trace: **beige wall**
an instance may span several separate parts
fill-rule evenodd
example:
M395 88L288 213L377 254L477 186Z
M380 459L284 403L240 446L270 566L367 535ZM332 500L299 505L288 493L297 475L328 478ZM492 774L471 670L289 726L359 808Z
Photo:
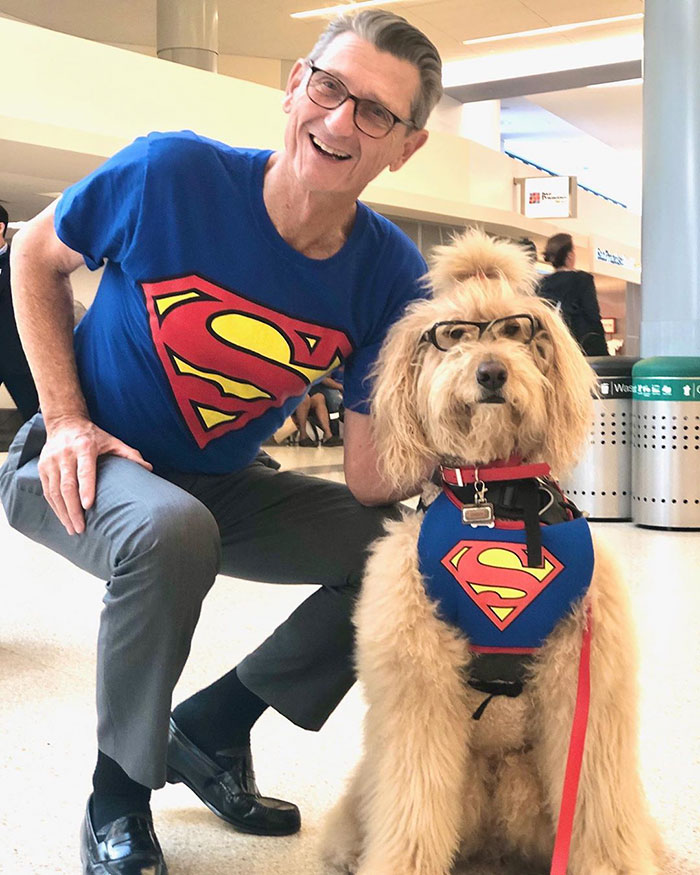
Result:
M137 136L147 131L186 128L241 146L281 146L285 117L280 108L280 90L163 61L158 59L8 20L0 20L0 38L6 68L23 72L3 94L0 119L2 138L107 156ZM514 212L514 177L538 173L486 146L434 129L425 148L419 151L398 174L383 173L367 190L367 200L395 214L411 210L450 220L472 219L543 238L564 228L574 233L578 245L587 248L587 236L593 233L638 249L640 218L585 192L579 192L579 218L552 223L526 219ZM270 71L271 79L282 75L281 68Z

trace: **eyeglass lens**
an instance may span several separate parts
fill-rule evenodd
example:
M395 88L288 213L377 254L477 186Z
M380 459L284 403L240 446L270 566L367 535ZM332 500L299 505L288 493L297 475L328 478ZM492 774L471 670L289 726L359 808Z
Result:
M355 103L354 121L358 128L369 136L378 137L386 135L394 126L395 120L391 113L379 103L365 99L356 98L350 94L342 82L330 74L317 70L312 72L307 85L307 93L314 103L327 109L335 109L350 97Z

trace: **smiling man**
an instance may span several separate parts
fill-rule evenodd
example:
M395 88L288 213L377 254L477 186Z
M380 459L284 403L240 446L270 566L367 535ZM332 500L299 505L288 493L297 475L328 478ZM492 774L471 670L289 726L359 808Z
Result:
M283 152L233 148L186 132L141 138L73 187L18 235L12 253L18 323L39 391L42 411L19 432L0 475L0 491L11 525L107 581L98 645L98 757L81 837L83 873L167 872L150 816L150 789L182 781L215 813L240 831L283 836L300 829L297 806L260 795L252 775L250 729L268 705L307 729L319 729L353 682L351 613L369 543L380 534L397 498L378 477L368 415L366 378L389 325L420 292L425 262L399 229L357 201L365 186L385 168L397 171L426 140L425 121L441 94L441 63L434 45L401 17L375 10L333 20L307 59L296 62L282 104L288 118ZM274 583L318 583L320 588L236 668L171 711L172 691L185 663L203 599L219 573ZM259 449L315 383L343 364L344 368L346 486L270 468ZM94 303L72 336L70 272L82 264L106 268Z

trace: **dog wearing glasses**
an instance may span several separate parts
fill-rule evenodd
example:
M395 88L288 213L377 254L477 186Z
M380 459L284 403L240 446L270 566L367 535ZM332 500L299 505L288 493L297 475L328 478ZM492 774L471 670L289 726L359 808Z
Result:
M323 839L324 858L334 869L359 875L447 875L457 859L492 868L509 859L519 873L550 871L559 819L585 629L590 628L590 701L575 811L564 857L551 871L572 875L653 875L660 872L662 848L643 793L637 765L637 705L635 644L626 592L610 555L592 540L585 520L560 492L553 477L571 467L589 429L594 375L558 314L534 293L533 267L521 248L472 231L435 253L431 270L432 298L415 303L391 331L379 356L373 393L373 414L381 470L398 491L406 493L432 470L442 471L441 488L428 481L421 510L387 525L387 534L374 545L355 615L358 673L368 701L362 758L341 801L330 814Z

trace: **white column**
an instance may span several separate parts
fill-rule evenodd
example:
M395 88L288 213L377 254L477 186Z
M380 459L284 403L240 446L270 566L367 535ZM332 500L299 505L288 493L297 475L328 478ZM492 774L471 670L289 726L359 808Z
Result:
M645 9L642 252L642 301L641 352L642 356L698 356L700 352L700 62L698 51L700 44L700 0L646 0Z
M159 58L213 72L217 72L218 48L218 0L157 0L157 54Z

